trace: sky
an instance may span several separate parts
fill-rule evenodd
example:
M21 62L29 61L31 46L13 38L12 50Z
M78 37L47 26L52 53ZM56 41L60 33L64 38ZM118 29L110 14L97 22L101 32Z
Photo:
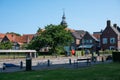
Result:
M60 24L61 20L62 20L63 10L64 10L66 18L66 22L67 22L69 28L77 30L83 30L87 31L91 33L98 31L99 31L102 29L104 30L106 26L106 22L107 20L111 20L111 22L112 26L115 22L119 27L120 25L120 0L0 0L0 33L13 32L21 34L35 34L39 27L42 28L50 24L54 24L56 25Z

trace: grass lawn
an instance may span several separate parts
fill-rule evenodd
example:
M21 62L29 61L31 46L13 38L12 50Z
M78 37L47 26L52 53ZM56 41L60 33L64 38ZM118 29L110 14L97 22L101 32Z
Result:
M120 63L112 63L108 64L103 64L95 65L90 67L75 69L62 69L48 70L32 71L17 72L11 73L0 73L0 80L120 80Z

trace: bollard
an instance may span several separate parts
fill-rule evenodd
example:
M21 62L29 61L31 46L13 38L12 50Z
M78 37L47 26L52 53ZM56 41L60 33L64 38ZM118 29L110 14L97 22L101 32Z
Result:
M3 63L3 70L7 69L6 68L5 63Z
M102 62L104 62L104 58L102 56Z
M96 57L94 57L94 64L96 61Z
M69 63L71 66L71 59L69 59Z
M32 65L31 58L26 58L26 71L28 71L32 70Z
M23 62L21 60L20 65L21 70L23 67Z
M48 66L50 66L50 60L48 58Z
M87 57L87 66L89 63L89 59Z

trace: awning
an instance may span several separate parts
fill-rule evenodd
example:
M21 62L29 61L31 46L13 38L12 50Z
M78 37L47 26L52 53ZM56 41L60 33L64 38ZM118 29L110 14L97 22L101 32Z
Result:
M94 46L92 45L81 45L77 48L92 48Z

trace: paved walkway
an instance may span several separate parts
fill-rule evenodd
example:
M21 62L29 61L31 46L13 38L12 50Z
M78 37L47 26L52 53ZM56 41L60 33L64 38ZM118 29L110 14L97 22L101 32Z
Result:
M32 70L37 70L50 69L65 68L77 68L74 64L74 62L78 57L57 57L59 58L40 58L32 59ZM25 71L26 69L26 59L4 59L0 60L0 72L12 72L21 71ZM22 69L19 67L6 67L5 71L4 69L3 71L3 63L12 63L12 64L20 66L20 62L22 61L23 63L23 68ZM86 61L82 61L80 62L78 67L81 68L79 67L84 67L89 66L84 62ZM95 63L93 62L92 61L91 66L95 64L97 64L104 63L98 60L99 61ZM50 63L48 67L48 64L48 60L50 60ZM105 61L107 62L103 62L106 63L112 62L110 61ZM80 58L86 58L84 57L79 57ZM71 65L70 63L71 61Z

